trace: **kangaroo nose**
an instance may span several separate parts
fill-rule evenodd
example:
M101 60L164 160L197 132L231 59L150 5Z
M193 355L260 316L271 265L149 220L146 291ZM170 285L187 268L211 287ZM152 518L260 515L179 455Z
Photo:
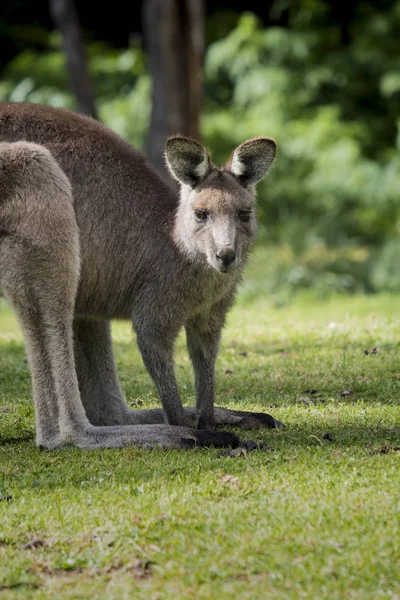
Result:
M236 254L234 250L230 249L225 249L227 250L222 250L216 254L216 259L217 257L218 262L222 263L222 264L225 268L229 266L234 262L236 258Z

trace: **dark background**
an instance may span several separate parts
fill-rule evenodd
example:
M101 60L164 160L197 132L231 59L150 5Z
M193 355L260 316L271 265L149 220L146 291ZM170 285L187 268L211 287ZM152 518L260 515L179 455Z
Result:
M344 293L400 290L400 155L400 2L392 0L349 2L314 0L232 1L166 0L158 6L176 5L169 20L157 13L157 0L127 3L116 0L111 4L90 1L77 3L77 14L81 27L88 83L78 77L75 88L68 70L60 24L53 21L47 1L0 1L0 100L40 102L80 110L79 92L84 92L97 117L136 145L146 150L154 164L162 165L162 147L166 134L179 131L200 137L210 148L217 163L225 160L237 143L256 135L275 136L279 151L276 166L259 188L260 244L274 250L271 288L293 293L305 287ZM201 55L191 56L190 37L192 31L200 32L204 43ZM202 11L202 19L181 19L190 2ZM175 47L156 53L170 33ZM146 25L146 7L152 6Z

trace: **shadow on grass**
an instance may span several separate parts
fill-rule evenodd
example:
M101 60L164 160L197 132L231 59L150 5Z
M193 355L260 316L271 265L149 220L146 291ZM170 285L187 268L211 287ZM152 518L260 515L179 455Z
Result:
M317 400L308 407L300 407L297 403L299 393L305 377L304 373L291 374L281 390L270 395L270 401L262 400L265 410L286 424L287 428L283 433L269 430L247 431L232 430L244 439L262 440L277 450L289 451L298 448L336 447L341 448L369 448L380 445L400 443L399 420L399 408L386 392L387 388L388 364L381 355L371 358L381 360L383 376L381 381L375 381L371 388L354 389L352 396L340 399L339 410L332 419L327 409L333 405L338 409L338 401L328 397L337 396L340 385L333 376L331 381L325 381L324 400ZM30 377L23 344L14 340L0 344L0 398L7 398L6 403L14 413L21 404L21 395L24 404L28 402L27 387ZM0 446L6 450L16 447L34 455L40 463L46 452L41 453L34 446L34 431L27 433L27 427L22 431L17 419L9 422L6 430L2 426L8 414L0 413ZM263 345L258 342L240 345L249 354L275 355L283 352L295 356L307 351L326 349L326 344L313 340L303 343L293 342L285 343L284 348L277 344ZM356 405L362 395L364 399L379 399L378 405L387 405L394 412L373 424L369 423L373 417L369 414L367 424L353 415L350 423L348 414L340 415L340 404L345 408ZM237 374L230 375L230 387L237 387L240 395L236 398L225 391L223 397L229 397L229 406L242 410L246 392L252 388L252 378L258 382L260 374L265 372L265 381L272 380L270 366L260 368L258 374L252 375L250 370L245 383L241 382L240 369L247 369L243 356L240 360ZM65 465L76 456L76 450L64 449L55 453ZM369 356L361 356L364 344L354 342L346 344L347 348L360 353L360 360L371 360ZM133 342L119 342L115 344L117 356L131 350ZM388 355L393 355L398 344L384 344L383 348ZM343 351L343 345L336 339L328 348ZM281 404L279 408L272 408L267 405L276 400ZM316 378L321 375L321 366L315 364ZM330 432L334 441L329 443L323 436ZM142 457L148 451L136 450ZM18 404L12 401L18 392ZM286 394L284 404L280 402L282 395ZM29 413L29 429L33 420ZM392 384L395 392L398 381ZM317 416L312 411L319 411L321 415ZM397 422L393 416L397 409ZM395 373L395 362L391 366ZM239 344L235 345L235 349L239 350ZM310 378L310 370L305 375ZM247 403L246 409L251 410Z
M262 441L274 447L273 449L296 447L324 447L328 448L339 447L369 447L377 443L400 443L400 416L393 416L393 419L386 419L385 423L375 423L366 425L358 424L354 421L349 423L342 422L336 417L335 421L316 419L311 414L308 421L304 420L304 416L296 423L289 423L282 432L268 429L248 430L239 429L234 427L219 427L220 430L228 430L237 434L240 439ZM22 444L27 444L40 454L45 455L55 454L66 457L72 452L82 452L79 450L68 447L53 451L38 448L34 445L35 435L33 434L9 437L0 434L0 447L13 446L18 446ZM120 449L110 449L85 451L89 455L104 452L114 452L118 453L130 450L146 454L154 450L131 448L122 448ZM198 448L194 451L206 452L219 449ZM194 449L183 449L178 451L184 453L192 453ZM162 451L166 453L171 451Z
M254 470L267 469L270 477L286 477L288 469L308 468L311 473L324 472L330 463L345 477L347 470L352 473L356 467L375 465L376 469L383 469L387 459L393 464L393 457L400 457L400 423L361 425L337 422L328 424L304 420L304 414L301 421L287 427L284 432L265 431L249 432L234 430L241 438L265 442L272 450L266 451L256 450L245 455L232 458L220 449L162 450L150 450L130 448L87 451L71 448L48 452L35 447L33 438L25 437L0 440L2 463L7 466L3 487L17 501L22 492L16 490L35 490L35 495L45 491L72 488L83 492L96 489L113 490L123 485L126 492L133 496L143 493L142 484L159 485L174 479L180 486L190 482L201 485L207 474L227 472L254 474ZM323 437L329 430L332 442Z

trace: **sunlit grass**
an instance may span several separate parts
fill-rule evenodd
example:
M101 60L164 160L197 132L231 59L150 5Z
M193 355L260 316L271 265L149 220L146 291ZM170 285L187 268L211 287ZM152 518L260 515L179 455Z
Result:
M2 598L128 598L179 598L358 599L400 598L400 450L400 367L399 363L400 299L391 296L345 297L322 302L305 295L280 308L258 293L251 302L240 301L228 320L217 368L217 403L236 408L270 412L288 426L283 432L247 432L241 437L263 441L275 450L267 452L257 451L231 459L216 450L166 451L129 449L88 452L71 449L49 453L35 448L33 411L30 396L30 380L21 337L14 318L4 304L0 305L0 594ZM133 341L129 323L115 323L113 329L119 370L128 402L157 407L158 400ZM193 401L192 375L182 335L179 340L176 357L177 371L184 402ZM252 263L247 281L259 275L260 264Z

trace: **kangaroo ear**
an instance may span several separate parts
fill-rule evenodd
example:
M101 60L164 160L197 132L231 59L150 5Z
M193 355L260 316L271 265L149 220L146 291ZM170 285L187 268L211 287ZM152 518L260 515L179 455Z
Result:
M205 179L211 168L211 163L209 154L205 148L199 143L189 138L180 136L169 137L166 143L165 150L165 158L167 166L172 176L181 183L194 187Z
M242 185L247 186L254 185L265 176L273 162L276 152L276 145L273 139L267 138L256 138L244 142L237 147L227 165L228 170L239 180Z

